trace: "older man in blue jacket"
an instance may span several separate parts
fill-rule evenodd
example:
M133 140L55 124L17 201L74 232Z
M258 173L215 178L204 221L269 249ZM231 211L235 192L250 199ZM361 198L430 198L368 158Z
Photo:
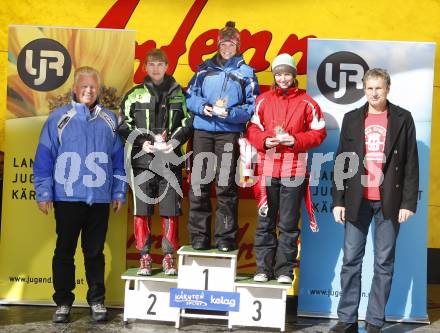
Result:
M96 321L107 321L107 311L104 305L105 290L104 281L105 260L103 252L108 224L110 202L117 213L124 202L127 188L123 160L123 146L115 130L117 122L115 115L97 103L100 86L100 74L92 67L80 67L75 71L73 91L73 99L71 103L53 111L48 118L42 130L34 164L34 179L38 208L46 215L53 205L55 215L57 239L52 263L54 292L53 299L58 306L52 318L54 323L64 323L69 321L70 310L74 300L75 276L74 256L80 232L88 287L87 300L91 308L92 319Z

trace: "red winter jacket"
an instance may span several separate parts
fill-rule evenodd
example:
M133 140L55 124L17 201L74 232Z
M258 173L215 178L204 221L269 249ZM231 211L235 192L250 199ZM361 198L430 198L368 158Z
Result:
M256 99L256 109L254 114L247 127L246 138L258 149L259 161L257 168L258 175L262 175L264 169L264 175L278 178L299 175L306 175L307 157L306 151L321 144L326 136L325 122L319 105L309 96L304 91L297 88L291 88L285 91L277 87L262 94ZM266 153L270 150L265 149L265 142L266 138L276 136L275 127L280 127L295 138L295 144L291 147L279 144L275 149L276 154Z

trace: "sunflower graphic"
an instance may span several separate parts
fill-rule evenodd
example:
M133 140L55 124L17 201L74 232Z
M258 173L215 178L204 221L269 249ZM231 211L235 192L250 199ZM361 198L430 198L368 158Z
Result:
M75 69L82 66L90 66L95 68L100 72L102 81L101 83L102 89L100 96L100 103L106 107L114 110L118 108L119 102L124 92L132 86L132 76L134 65L134 55L135 37L133 31L105 29L90 29L20 26L9 26L7 101L7 110L6 119L47 115L50 111L70 101ZM42 38L52 39L63 45L70 55L72 66L69 77L62 85L55 89L48 91L37 91L27 86L18 75L17 60L21 50L31 41Z

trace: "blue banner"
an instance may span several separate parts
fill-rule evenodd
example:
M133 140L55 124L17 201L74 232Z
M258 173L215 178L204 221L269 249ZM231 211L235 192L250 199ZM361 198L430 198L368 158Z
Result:
M240 304L240 294L236 292L230 292L216 291L175 288L170 288L170 306L174 307L192 309L217 311L238 312Z
M343 253L343 226L335 222L331 211L332 199L331 195L333 162L338 144L342 119L345 113L361 106L366 102L361 79L366 70L377 67L386 68L391 75L391 89L388 97L390 101L410 111L415 121L420 165L419 200L416 214L401 226L397 242L395 269L391 293L386 310L387 320L419 321L424 323L428 320L426 308L427 290L426 282L427 266L426 259L430 146L435 47L434 43L334 40L309 39L308 52L307 91L318 103L324 112L328 134L324 143L310 154L311 170L312 195L320 232L314 233L304 226L302 230L300 279L298 314L311 316L336 317L338 304L341 293L340 286L340 275ZM373 261L372 230L369 231L362 271L362 290L359 311L359 319L364 319L373 275Z

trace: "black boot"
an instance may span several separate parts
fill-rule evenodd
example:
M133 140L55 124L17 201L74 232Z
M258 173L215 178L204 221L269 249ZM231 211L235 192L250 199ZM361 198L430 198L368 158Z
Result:
M330 330L331 333L358 333L358 324L357 322L353 323L349 323L338 321L336 325L333 326Z
M365 328L367 332L368 333L381 333L382 331L381 327L377 326L367 322L365 322Z

